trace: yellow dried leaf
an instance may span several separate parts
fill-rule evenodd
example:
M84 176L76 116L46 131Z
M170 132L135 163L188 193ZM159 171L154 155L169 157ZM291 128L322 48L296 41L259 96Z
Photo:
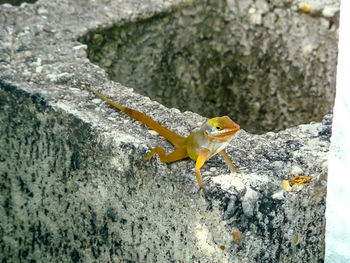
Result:
M292 186L296 184L298 186L300 186L310 183L310 182L312 178L311 176L297 176L293 178L290 181L290 185Z

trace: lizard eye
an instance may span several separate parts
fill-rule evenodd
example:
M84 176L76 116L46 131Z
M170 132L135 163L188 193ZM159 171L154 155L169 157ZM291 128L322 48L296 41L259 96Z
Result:
M222 129L218 126L214 127L217 129L215 130L220 130Z

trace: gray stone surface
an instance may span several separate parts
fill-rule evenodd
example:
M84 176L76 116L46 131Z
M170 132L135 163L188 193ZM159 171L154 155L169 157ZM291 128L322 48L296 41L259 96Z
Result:
M57 1L39 1L33 5L23 4L17 7L6 4L0 7L0 158L0 221L0 259L7 262L26 261L53 262L58 261L81 262L321 262L324 257L324 217L328 151L331 126L331 115L327 115L322 122L298 126L277 133L269 132L263 135L253 135L241 130L227 149L232 160L243 172L239 174L230 174L224 162L216 156L203 169L206 191L198 192L192 161L188 160L166 165L155 158L148 162L141 160L151 146L160 145L171 151L170 146L161 138L148 131L144 126L109 107L84 90L84 85L100 89L104 94L129 107L138 109L180 134L187 135L205 119L197 114L167 108L133 92L131 88L109 80L104 70L88 61L87 46L79 42L89 31L147 18L158 12L176 12L179 1ZM279 12L294 12L306 22L306 31L312 22L329 22L322 12L298 13L299 2L285 1ZM282 190L282 181L298 175L313 176L310 184L287 191ZM264 2L227 1L228 6L246 4L241 10L264 10ZM328 71L316 86L332 97L331 82ZM336 51L335 46L325 58L319 69L331 69ZM330 41L336 41L336 26L329 31ZM325 40L315 38L316 44L329 46ZM193 1L185 1L181 4L187 8ZM303 64L296 64L301 70L305 70Z

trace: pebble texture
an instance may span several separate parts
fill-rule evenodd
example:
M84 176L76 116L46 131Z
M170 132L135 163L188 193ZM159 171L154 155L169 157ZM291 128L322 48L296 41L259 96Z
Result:
M99 89L107 96L129 107L138 109L180 134L187 135L205 119L197 114L167 108L133 92L131 88L109 80L104 70L90 62L87 57L87 46L78 41L98 28L109 28L114 24L120 25L124 21L132 21L177 9L178 4L185 7L194 3L190 1L98 1L39 1L34 4L23 4L17 7L4 3L0 11L0 64L0 221L0 260L4 262L25 261L52 262L278 262L322 262L324 255L324 218L328 152L331 129L331 115L326 115L322 121L294 127L277 133L269 132L263 135L254 135L240 130L228 148L228 152L236 166L241 168L241 173L230 174L222 159L214 156L203 169L206 191L198 191L192 161L188 160L166 165L155 158L147 162L141 160L151 147L160 145L171 151L170 145L142 125L106 105L83 89L85 85ZM293 186L290 192L282 189L282 182L299 175L312 176L311 183L300 187ZM309 11L310 19L323 20ZM292 9L286 0L286 5L282 10ZM253 7L262 1L246 4ZM328 80L319 85L329 85Z

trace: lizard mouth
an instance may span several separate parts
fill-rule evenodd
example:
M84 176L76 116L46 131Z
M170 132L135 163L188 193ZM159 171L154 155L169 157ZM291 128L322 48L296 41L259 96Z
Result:
M226 131L224 130L216 135L216 137L222 137L231 136L235 134L240 128L237 124L237 127L233 128L235 129L226 130Z
M228 137L230 137L234 135L240 128L240 127L241 126L237 125L232 129L226 129L219 131L215 133L206 133L208 137L212 138L213 139L219 139L224 140Z

